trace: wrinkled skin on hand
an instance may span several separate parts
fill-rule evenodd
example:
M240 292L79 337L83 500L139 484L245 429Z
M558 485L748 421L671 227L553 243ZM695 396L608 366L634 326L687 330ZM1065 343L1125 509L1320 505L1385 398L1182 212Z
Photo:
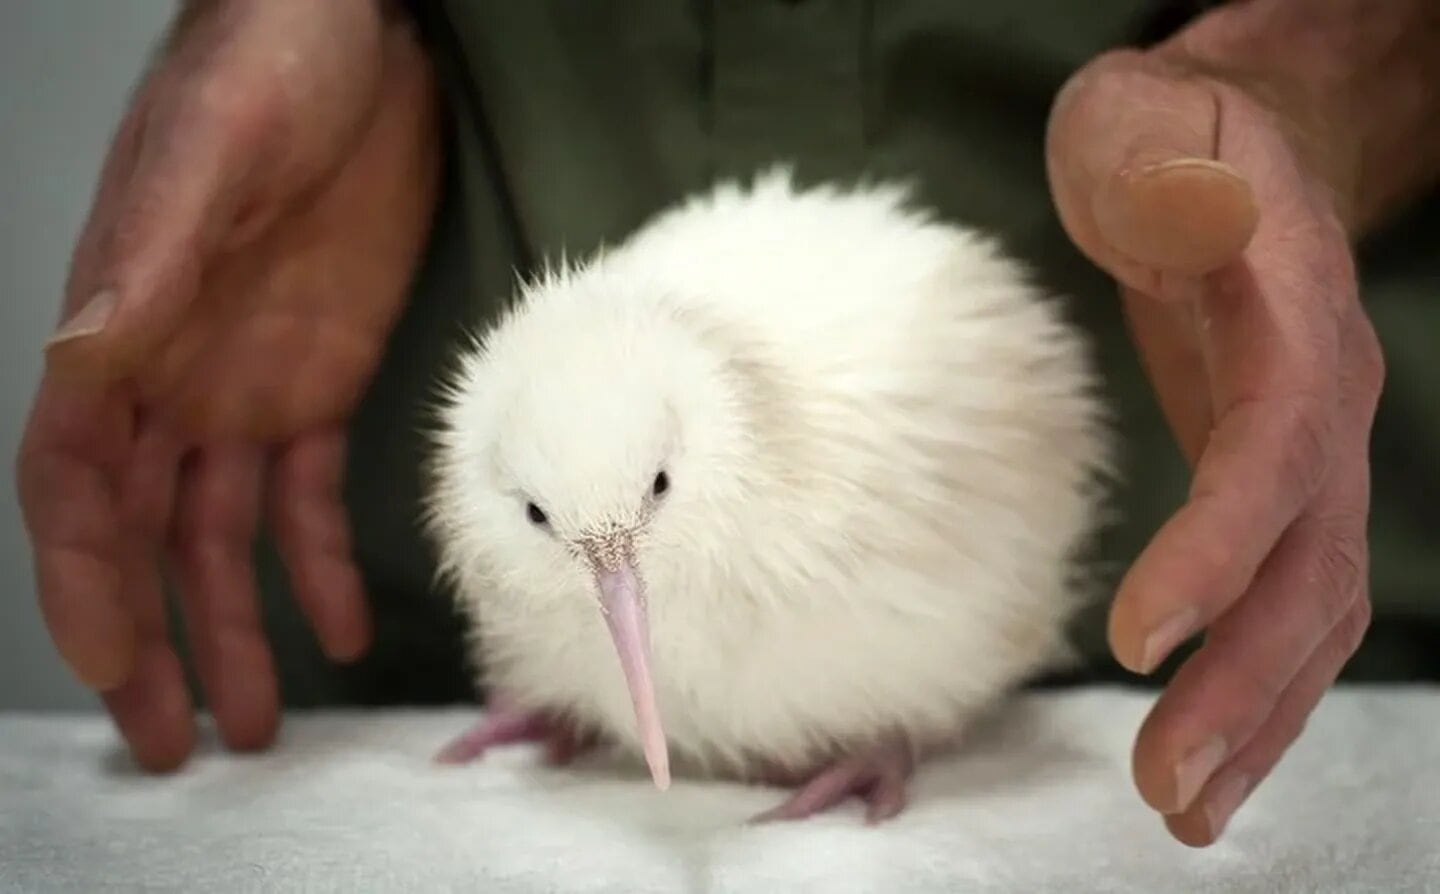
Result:
M431 73L421 51L399 23L386 22L374 0L303 4L282 0L223 0L189 6L166 51L141 83L105 161L94 203L74 254L62 315L21 446L17 474L45 620L59 651L81 681L98 691L140 765L156 771L178 767L194 747L192 710L166 624L162 580L175 583L199 675L224 742L237 749L270 743L280 720L273 663L259 620L251 555L261 516L271 524L300 602L327 653L336 660L355 659L369 644L369 623L340 497L345 425L376 366L402 305L429 228L438 177L439 143Z
M1140 793L1180 842L1201 847L1218 839L1234 811L1277 764L1368 629L1369 438L1383 378L1381 347L1361 305L1339 194L1317 158L1304 152L1303 125L1250 85L1187 65L1184 57L1126 51L1101 57L1078 73L1057 98L1046 143L1051 190L1063 225L1080 250L1117 280L1135 343L1172 429L1195 474L1188 498L1142 552L1120 584L1110 616L1110 643L1120 663L1147 674L1189 637L1203 632L1203 645L1183 663L1142 725L1133 753L1133 772Z

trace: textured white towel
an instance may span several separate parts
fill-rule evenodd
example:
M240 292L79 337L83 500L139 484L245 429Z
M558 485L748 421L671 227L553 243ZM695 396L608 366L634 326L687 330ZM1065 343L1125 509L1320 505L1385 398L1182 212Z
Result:
M880 892L1359 892L1440 892L1440 689L1338 689L1324 701L1299 744L1235 819L1225 842L1198 852L1174 843L1134 793L1128 773L1130 744L1151 696L1105 689L1028 695L980 731L962 754L923 767L914 783L912 806L898 819L875 829L863 826L857 804L804 823L745 828L744 819L776 802L779 790L681 782L662 795L641 777L597 763L563 772L540 767L531 748L509 748L467 768L433 767L427 760L436 748L474 718L468 711L292 715L276 748L263 756L234 756L208 747L181 773L164 779L130 771L103 717L0 716L0 892L487 892Z

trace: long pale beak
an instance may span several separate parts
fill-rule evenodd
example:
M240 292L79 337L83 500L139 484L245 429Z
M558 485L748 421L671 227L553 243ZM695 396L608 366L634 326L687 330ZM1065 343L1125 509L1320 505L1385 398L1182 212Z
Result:
M619 562L613 571L600 564L595 565L602 610L625 677L636 718L645 758L655 785L663 791L671 785L667 744L656 702L650 666L651 656L648 617L644 589L632 561L628 559Z

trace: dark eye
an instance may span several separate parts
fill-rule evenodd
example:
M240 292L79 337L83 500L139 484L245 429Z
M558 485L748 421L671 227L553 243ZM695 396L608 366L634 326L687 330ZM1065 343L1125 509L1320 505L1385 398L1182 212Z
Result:
M657 474L652 487L652 492L654 497L661 497L669 490L670 482L667 473L662 470Z
M548 526L548 518L544 512L538 506L533 503L527 503L526 510L528 519L535 525L540 527L544 527Z

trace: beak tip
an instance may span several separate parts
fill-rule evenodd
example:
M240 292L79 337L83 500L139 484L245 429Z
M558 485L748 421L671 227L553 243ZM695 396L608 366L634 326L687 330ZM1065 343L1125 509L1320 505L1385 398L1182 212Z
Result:
M658 743L649 743L645 756L652 780L656 788L662 792L667 791L670 787L672 779L670 770L668 754L662 741Z

